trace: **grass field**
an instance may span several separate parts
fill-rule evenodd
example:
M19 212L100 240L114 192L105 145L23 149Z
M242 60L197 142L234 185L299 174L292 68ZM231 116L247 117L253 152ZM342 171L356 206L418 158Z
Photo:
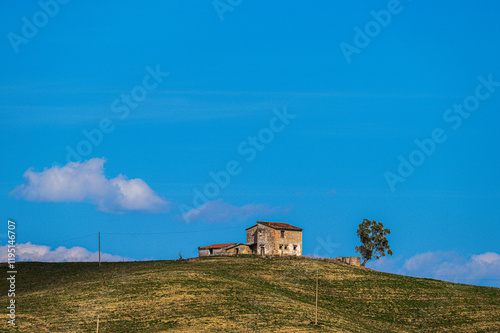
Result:
M95 332L98 314L100 332L323 332L500 332L500 288L481 287L394 275L336 263L305 258L265 258L249 257L219 257L173 261L103 263L100 267L95 263L18 263L16 282L16 329L8 328L6 314L0 324L0 331L37 332ZM318 325L314 326L316 275L317 267L319 271ZM1 288L2 307L7 315L7 283L3 282ZM2 264L5 277L7 267Z

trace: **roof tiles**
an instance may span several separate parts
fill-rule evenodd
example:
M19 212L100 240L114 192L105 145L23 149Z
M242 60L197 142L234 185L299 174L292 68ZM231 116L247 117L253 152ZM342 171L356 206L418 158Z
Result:
M302 231L304 229L296 227L286 223L275 222L257 221L257 224L261 224L275 229L288 230Z
M236 245L239 243L224 243L220 244L214 244L202 247L199 247L199 249L216 249L221 248L232 245Z

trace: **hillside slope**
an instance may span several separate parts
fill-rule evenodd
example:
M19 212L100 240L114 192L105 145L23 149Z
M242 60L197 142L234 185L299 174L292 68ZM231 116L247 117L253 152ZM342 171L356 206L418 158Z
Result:
M95 332L98 313L100 318L100 332L244 332L248 331L291 332L317 331L372 332L500 332L500 288L481 287L394 275L330 262L301 258L272 259L253 257L220 257L177 261L103 263L100 267L95 263L17 263L16 295L18 332ZM314 318L316 268L319 268L319 326L310 325ZM7 284L2 282L0 293L3 305L7 304ZM0 323L0 331L8 331L5 317Z

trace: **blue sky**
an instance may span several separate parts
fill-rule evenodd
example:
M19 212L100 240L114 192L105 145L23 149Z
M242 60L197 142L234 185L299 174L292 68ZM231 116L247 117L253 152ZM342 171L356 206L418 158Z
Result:
M308 3L297 1L222 1L118 2L50 1L32 2L7 1L1 13L0 121L3 163L0 187L2 218L17 220L18 242L26 246L26 259L41 259L40 253L53 253L57 247L83 247L86 258L98 250L95 235L101 231L103 251L114 258L168 259L197 256L197 247L220 242L245 242L245 229L259 220L281 221L304 228L304 254L333 257L355 255L357 225L365 218L382 222L392 231L389 241L395 256L371 265L382 270L500 287L499 208L499 157L500 51L497 3L484 1L466 3L418 1L353 1ZM210 195L194 204L195 192L208 189ZM70 150L81 154L67 159ZM219 174L219 186L210 174ZM69 258L50 256L50 261Z

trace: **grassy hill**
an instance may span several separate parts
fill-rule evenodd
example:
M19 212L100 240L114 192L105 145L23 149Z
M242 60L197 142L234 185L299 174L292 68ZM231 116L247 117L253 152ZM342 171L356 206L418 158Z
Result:
M236 258L224 257L169 261L103 263L100 267L95 263L17 263L17 330L8 330L6 315L0 322L0 331L39 332L95 332L98 313L100 318L100 332L240 332L255 331L278 332L492 332L500 332L500 288L493 288L449 283L435 280L406 277L343 265L338 263L301 258L268 259L248 256ZM319 326L310 325L314 321L315 287L315 269L319 267ZM2 309L7 303L7 283L1 284ZM3 264L4 277L7 267Z

